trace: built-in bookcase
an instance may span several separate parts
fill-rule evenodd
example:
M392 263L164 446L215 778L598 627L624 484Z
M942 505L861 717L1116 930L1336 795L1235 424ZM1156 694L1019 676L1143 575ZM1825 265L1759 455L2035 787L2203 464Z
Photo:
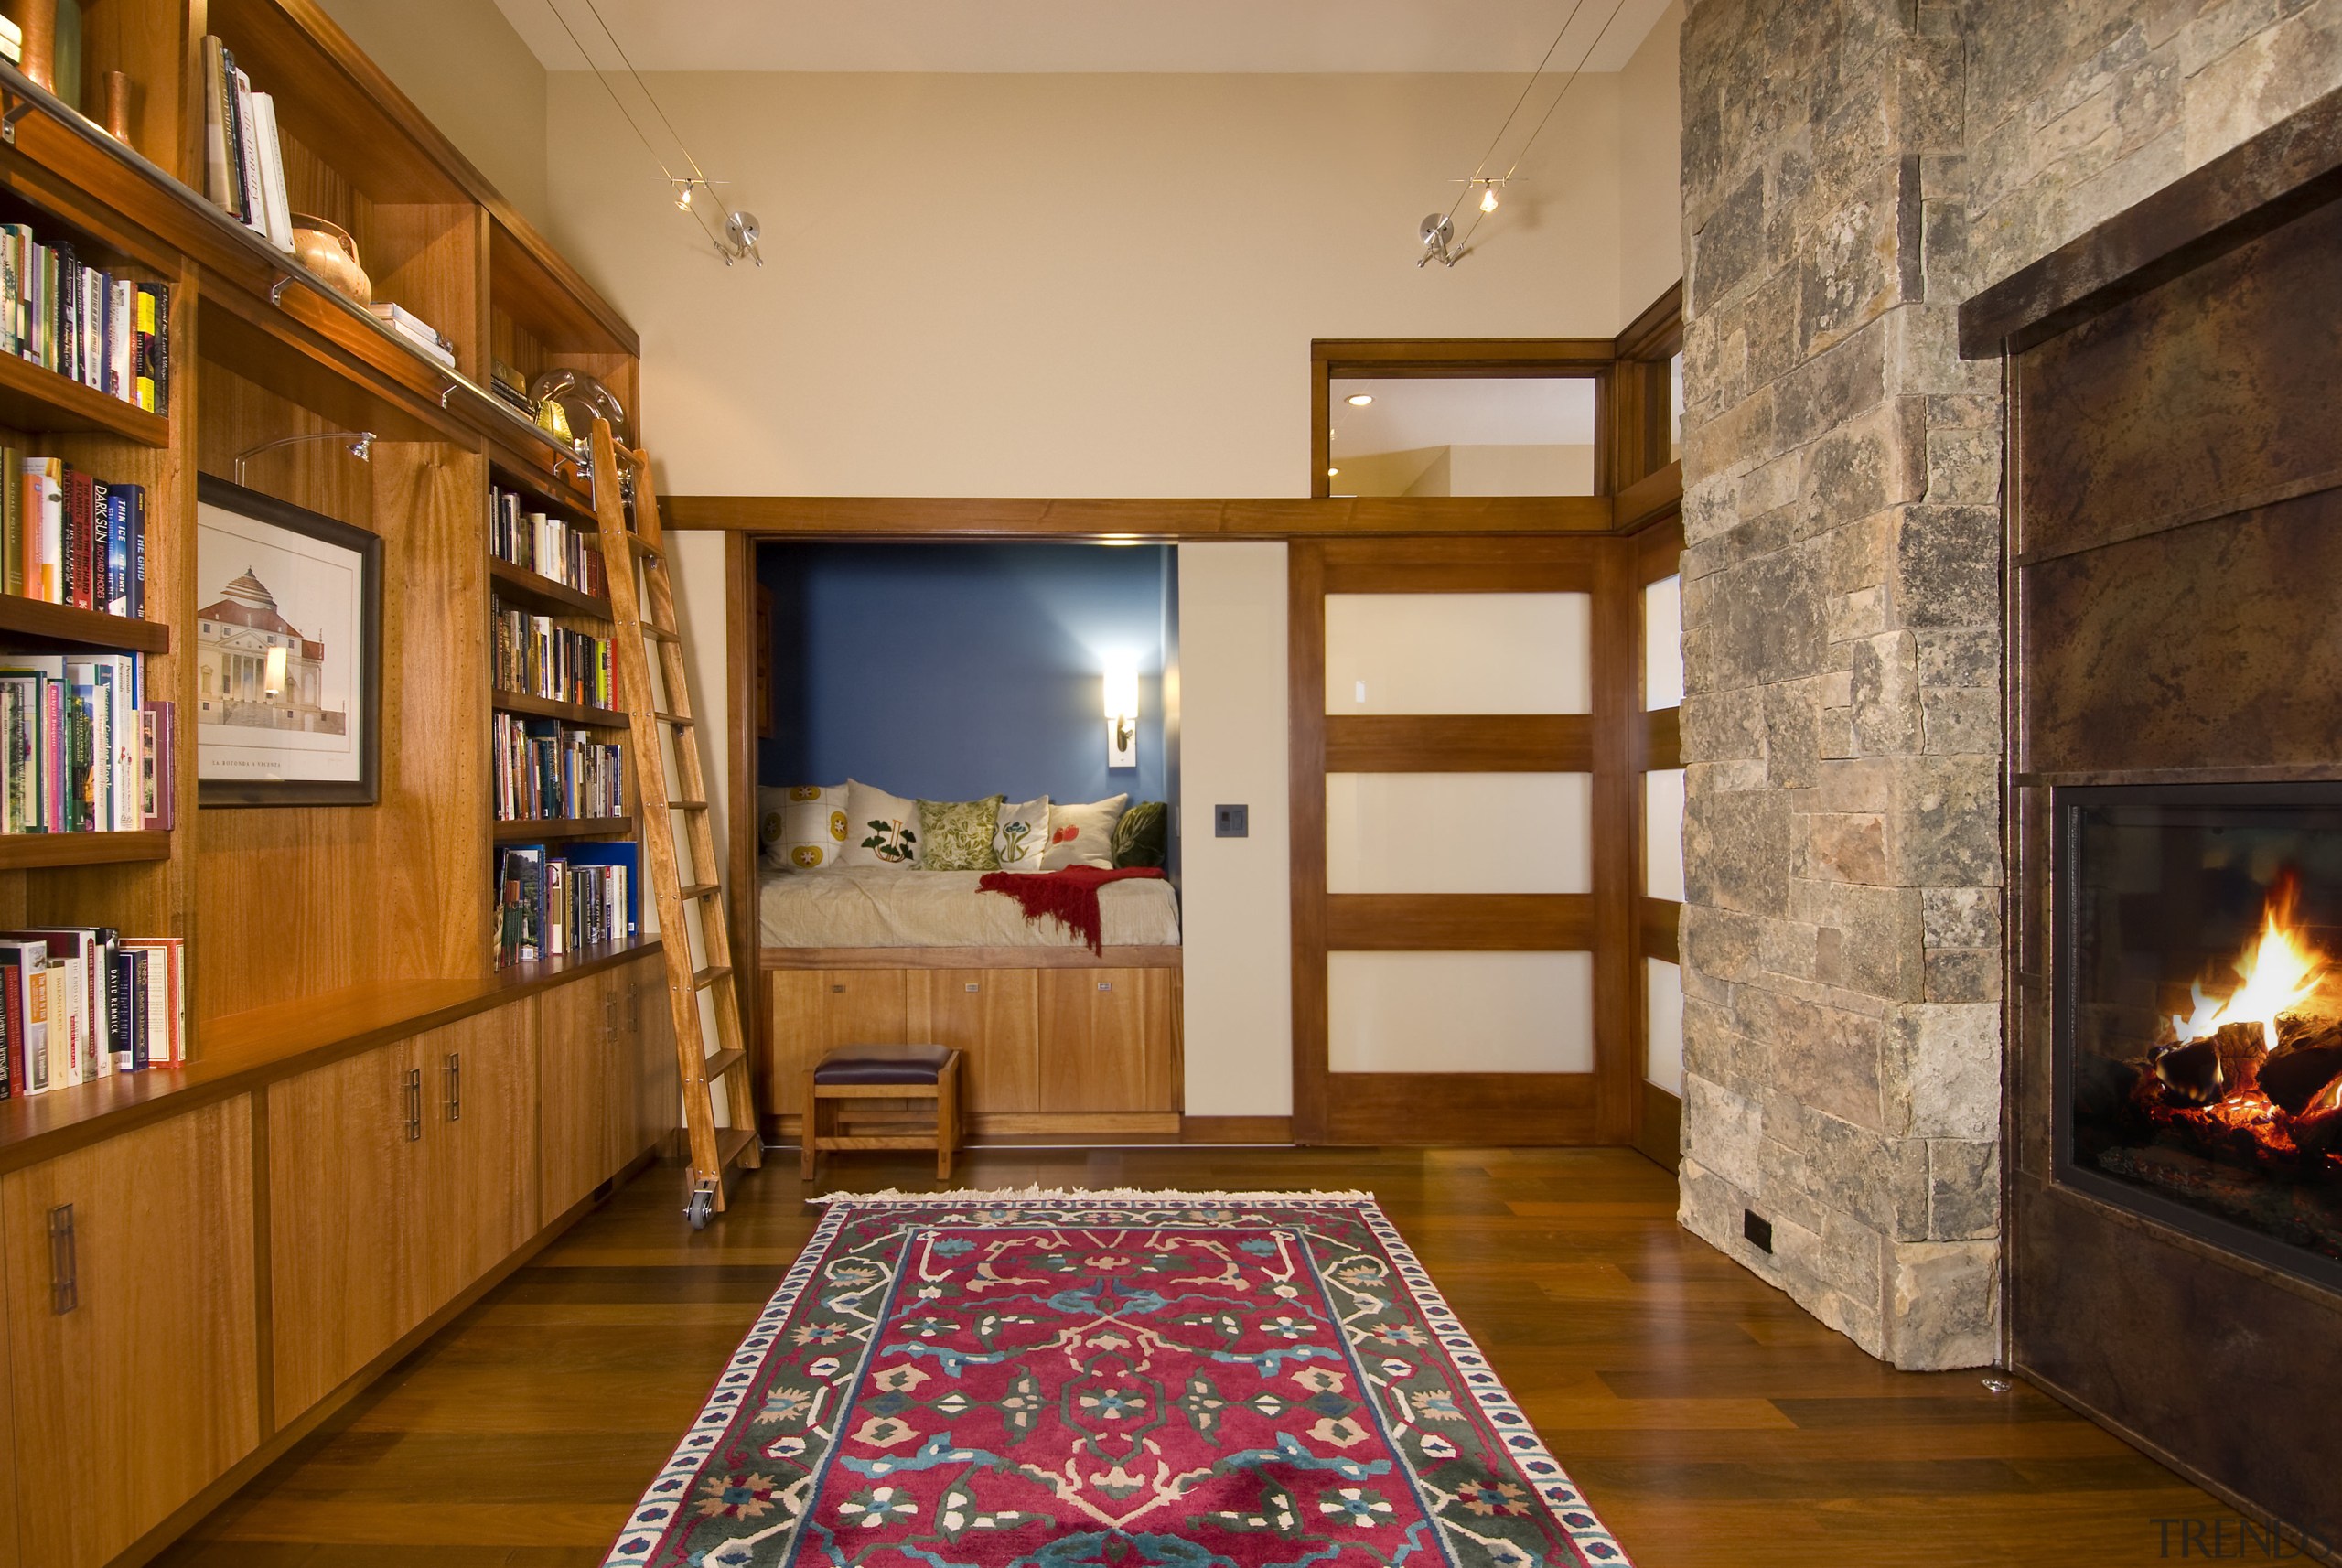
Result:
M496 359L528 376L565 365L598 375L639 419L635 333L310 0L110 0L88 12L81 102L102 104L106 70L124 70L134 84L127 146L5 64L0 87L30 103L0 152L0 221L27 221L92 264L172 286L170 407L150 413L18 359L0 357L0 441L148 489L147 618L138 623L0 597L0 650L137 650L147 657L147 693L192 717L197 477L234 478L237 456L279 437L358 429L375 433L371 463L324 439L253 457L241 483L379 535L384 542L381 801L371 807L198 808L193 725L179 726L172 832L0 835L0 924L76 923L188 938L195 1055L209 1024L366 983L486 978L493 974L492 874L500 843L633 837L636 816L503 824L494 817L490 746L498 709L553 718L622 740L622 715L497 693L490 671L492 597L607 637L606 603L490 557L487 532L491 479L591 530L593 490L577 456L487 391ZM453 343L451 371L227 216L203 194L202 38L208 31L274 102L290 207L338 223L354 236L377 301L397 302Z

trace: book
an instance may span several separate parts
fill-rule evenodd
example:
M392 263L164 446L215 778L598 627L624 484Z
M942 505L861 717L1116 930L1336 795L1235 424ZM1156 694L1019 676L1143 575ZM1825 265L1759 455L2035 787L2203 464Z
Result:
M266 236L274 246L289 253L295 249L274 99L270 94L254 92L252 102L258 125L262 186L267 215Z
M569 853L574 865L605 867L616 874L608 884L614 916L606 940L618 940L640 935L639 886L639 844L631 842L579 843L572 846Z
M146 955L145 1026L148 1065L156 1067L184 1065L187 999L184 963L185 940L180 938L124 938L123 950Z
M264 239L270 238L269 216L266 208L265 186L262 178L259 131L252 102L253 94L250 76L241 69L234 69L231 77L238 164L238 181L243 199L240 216L246 226Z
M48 1036L47 945L37 940L0 939L0 985L5 985L17 1003L21 1023L11 1027L16 1047L10 1064L10 1085L15 1094L30 1095L45 1092L51 1087Z
M159 701L140 709L141 747L139 762L141 814L140 827L145 831L170 831L174 825L174 798L172 789L175 745L175 703Z

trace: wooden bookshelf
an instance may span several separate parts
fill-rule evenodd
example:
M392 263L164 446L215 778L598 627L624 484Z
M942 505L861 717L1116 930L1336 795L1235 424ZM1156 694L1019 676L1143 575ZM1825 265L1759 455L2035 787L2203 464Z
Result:
M558 720L583 727L623 730L628 724L628 716L623 710L593 707L500 691L493 692L492 706L496 711Z
M0 642L13 647L34 643L59 648L134 651L159 655L171 651L170 625L157 620L122 617L10 594L0 594Z
M360 1390L435 1320L579 1212L569 1193L540 1207L539 1150L588 1147L580 1192L631 1170L673 1115L676 1064L654 938L499 972L493 950L496 844L632 837L635 817L496 823L483 749L498 710L621 732L623 713L494 693L489 660L490 591L546 614L606 620L603 602L484 556L490 474L575 521L594 515L581 458L488 390L494 358L531 374L565 364L602 376L639 422L636 334L311 0L109 0L83 34L82 102L101 102L105 70L133 81L131 146L0 61L14 136L0 151L0 216L117 275L170 285L168 408L151 413L22 360L0 355L0 438L108 480L147 489L146 620L0 596L0 650L137 651L149 699L177 705L173 832L0 835L0 925L185 938L189 1062L0 1102L0 1168L77 1205L93 1238L129 1221L88 1172L135 1168L148 1149L177 1149L191 1163L154 1166L183 1218L140 1289L205 1305L204 1313L131 1323L120 1279L90 1268L76 1316L17 1316L19 1362L59 1369L51 1402L34 1412L18 1380L14 1436L0 1420L0 1561L87 1568L144 1560ZM198 807L196 718L210 650L194 618L225 586L199 575L196 484L272 442L348 430L374 432L371 463L332 439L272 448L247 467L245 487L381 539L381 798L371 806ZM452 370L235 220L203 193L202 35L208 27L278 107L290 206L350 231L377 299L405 306L453 342ZM416 1171L480 1197L461 1214L428 1212L350 1155L381 1140L300 1114L328 1071L373 1095L399 1062L439 1064L462 1048L470 1115L396 1147ZM345 1339L387 1321L372 1259L435 1257L440 1296L326 1376L294 1371L328 1331ZM344 1275L314 1233L356 1212L383 1246ZM61 1331L109 1345L106 1358L54 1354ZM286 1179L302 1159L333 1174L327 1183ZM539 1041L557 1042L561 1069L538 1072ZM491 1134L519 1159L477 1157ZM273 1157L247 1157L263 1128Z
M635 820L631 815L596 818L554 818L526 820L498 820L493 823L491 838L498 843L517 843L617 837L630 838L636 831Z
M108 434L151 447L167 447L172 441L168 417L81 383L63 374L13 354L0 354L0 425L30 432Z
M171 854L172 833L139 831L45 833L0 833L0 871L102 865L167 860Z
M561 616L580 616L608 619L608 601L569 586L533 571L491 555L489 559L489 574L500 597L543 614Z

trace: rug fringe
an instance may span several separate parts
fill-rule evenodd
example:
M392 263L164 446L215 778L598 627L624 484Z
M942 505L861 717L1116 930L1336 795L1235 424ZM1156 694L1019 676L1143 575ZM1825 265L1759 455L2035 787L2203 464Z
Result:
M1374 1193L1361 1190L1199 1191L1178 1189L1108 1188L1045 1188L1036 1186L1019 1189L960 1189L940 1192L911 1191L891 1188L872 1192L840 1192L810 1197L805 1202L822 1204L874 1201L929 1201L947 1204L1103 1201L1145 1203L1255 1203L1301 1201L1333 1202L1373 1202Z

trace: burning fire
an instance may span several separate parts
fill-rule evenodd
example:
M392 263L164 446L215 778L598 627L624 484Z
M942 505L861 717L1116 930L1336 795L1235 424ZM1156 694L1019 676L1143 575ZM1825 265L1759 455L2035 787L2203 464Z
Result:
M2223 1001L2208 997L2200 981L2191 983L2192 1015L2171 1017L2177 1042L2184 1044L2210 1036L2227 1025L2257 1023L2261 1028L2264 1051L2274 1052L2279 1047L2278 1017L2310 998L2329 968L2326 957L2307 945L2294 922L2295 886L2289 878L2274 888L2265 908L2263 928L2256 944L2233 965L2243 983Z

